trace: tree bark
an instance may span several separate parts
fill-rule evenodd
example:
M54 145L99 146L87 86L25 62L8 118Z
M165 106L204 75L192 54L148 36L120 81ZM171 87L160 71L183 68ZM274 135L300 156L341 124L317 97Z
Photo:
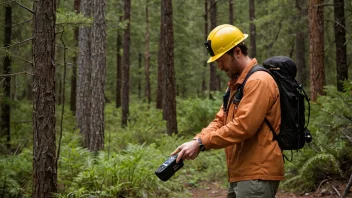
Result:
M140 51L138 54L138 77L139 75L138 82L138 98L141 99L142 81L140 77L141 77L142 60L142 55Z
M55 127L56 123L55 112L55 35L56 9L56 4L55 0L36 0L33 5L34 11L33 52L33 187L32 196L37 198L52 197L53 193L57 193L57 176Z
M229 24L233 25L234 24L234 20L233 5L233 0L229 0Z
M308 11L309 19L309 26L310 32L309 36L310 40L310 51L309 55L310 73L311 98L312 101L316 101L318 94L322 95L324 94L323 89L325 82L324 59L324 23L323 4L323 0L309 0L309 13Z
M92 39L91 52L92 62L91 85L91 118L90 131L91 133L88 148L91 151L96 152L104 148L104 124L105 90L106 63L106 34L105 11L105 0L93 0L93 16L94 18L92 30Z
M145 37L146 43L145 60L145 95L147 99L149 105L151 102L151 97L150 76L150 71L149 73L150 68L149 61L150 63L149 45L149 21L148 4L148 0L146 0L146 33Z
M122 91L122 126L127 126L128 117L129 113L129 80L130 60L130 24L131 4L131 0L124 0L124 21L128 22L127 23L127 26L124 33L123 50L124 55L123 56L123 70L122 79L123 77L122 84L123 82Z
M254 58L256 57L256 27L254 23L255 15L255 4L254 0L250 0L249 3L249 7L250 25L250 56Z
M73 57L72 71L71 78L71 82L70 101L70 109L73 113L75 116L76 108L77 82L77 53L75 53ZM74 0L74 11L78 14L80 11L80 0ZM79 28L75 28L74 31L74 39L77 44L78 42Z
M159 41L158 60L158 80L157 85L158 83L157 91L156 108L159 109L163 109L163 102L165 85L164 78L164 66L163 60L164 54L164 42L163 44L164 38L164 17L163 0L161 0L161 5L160 9L161 13L160 22L160 30ZM164 112L163 115L163 119L166 119L165 116Z
M336 63L337 85L337 90L339 91L343 91L343 81L347 79L348 79L348 70L347 59L346 38L346 32L344 8L344 0L334 0L334 8L335 28L335 32L336 54Z
M170 135L178 133L177 125L176 110L176 85L175 80L174 57L174 49L173 26L172 0L164 0L164 13L165 19L164 23L165 37L164 43L165 41L165 66L166 86L166 90L165 94L166 102L164 105L164 110L167 109L167 133Z
M296 76L297 81L304 85L304 86L307 85L306 78L306 58L305 60L306 49L305 44L306 32L303 30L307 28L296 28L295 44L296 48L295 50L296 54L297 75ZM297 20L295 21L301 22L306 15L307 15L307 11L306 9L302 9L304 0L296 0L296 8L299 14L297 16Z
M210 78L209 87L210 91L217 91L217 85L216 68L215 63L210 63ZM211 8L210 9L210 16L211 30L212 30L216 27L217 23L217 10L216 1L214 0L210 0L209 5L210 3ZM210 92L210 98L212 98L212 94Z
M122 59L121 57L120 50L122 46L121 33L120 29L118 30L117 31L117 64L117 70L116 87L116 108L122 107L121 106L121 98L122 74ZM120 16L119 20L121 23L123 19L122 16Z
M10 123L11 107L9 101L11 97L11 76L6 76L2 84L2 87L4 92L4 96L2 100L1 101L1 109L0 130L0 137L6 137L6 145L9 150L11 146L10 143L11 138L10 127ZM11 5L7 5L5 8L5 18L4 39L4 47L8 47L11 43L12 29L12 9ZM11 60L9 56L5 56L3 62L3 71L5 75L11 73Z
M82 134L84 139L83 142L83 146L87 148L89 144L90 128L91 120L91 75L92 71L91 50L91 27L79 27L79 53L77 67L77 86L76 109L77 107L76 116L76 122L77 126ZM80 10L82 14L86 17L91 17L93 3L89 0L81 0Z
M205 0L204 3L204 42L208 41L207 40L208 34L208 0ZM203 64L205 69L203 71L202 87L202 91L203 93L207 90L206 81L206 69L208 65L207 63L207 59L205 59ZM204 48L205 57L208 57L208 53L205 47Z

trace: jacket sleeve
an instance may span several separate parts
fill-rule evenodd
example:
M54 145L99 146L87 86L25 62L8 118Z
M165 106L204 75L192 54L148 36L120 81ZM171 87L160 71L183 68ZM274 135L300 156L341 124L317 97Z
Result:
M246 84L243 91L243 97L240 102L236 113L233 120L228 123L220 128L207 128L207 133L201 136L202 142L207 149L215 149L224 148L231 145L235 144L240 143L253 136L258 130L260 126L263 122L267 112L271 107L275 100L274 94L269 90L272 90L263 81L259 79L255 79L251 80L249 79Z

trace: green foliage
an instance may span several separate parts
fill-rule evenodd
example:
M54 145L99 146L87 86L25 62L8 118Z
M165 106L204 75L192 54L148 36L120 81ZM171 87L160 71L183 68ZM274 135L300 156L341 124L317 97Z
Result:
M97 154L92 153L80 146L82 138L80 132L74 129L75 119L71 112L66 108L63 119L63 136L61 141L60 156L58 163L58 192L55 197L147 197L190 197L191 195L187 186L197 186L205 180L223 180L226 184L226 169L225 156L222 150L201 153L197 159L192 161L185 161L185 166L167 182L162 182L155 176L154 171L169 157L170 153L183 143L192 139L193 135L189 134L182 136L167 136L165 130L165 123L162 119L162 112L154 108L155 104L151 105L136 102L131 104L130 110L131 114L128 127L120 128L121 110L115 108L113 104L108 104L106 108L105 137L105 149ZM12 156L2 156L0 162L0 194L13 197L30 196L32 184L27 181L32 181L32 154L29 146L20 153ZM219 101L192 99L185 101L179 98L178 102L181 109L190 110L192 105L198 109L189 112L188 118L183 125L184 131L197 131L191 128L195 125L189 125L191 117L198 127L206 118L210 118L218 109L211 110L213 106L218 106ZM31 112L29 103L24 102L17 104L18 110L13 115L19 120L30 117ZM18 142L21 134L27 133L28 142L32 131L30 123L24 123L28 131L21 129L14 132L14 141ZM57 106L57 138L61 130L61 106Z
M342 171L339 164L338 160L334 156L330 154L317 154L311 158L305 163L303 165L298 172L298 175L294 176L287 180L282 184L284 188L289 189L292 191L312 191L316 189L319 181L323 180L325 175L340 174L338 175L342 176Z
M75 197L87 197L91 196L106 197L142 197L146 195L154 197L164 197L169 193L176 190L177 191L183 190L182 184L176 182L172 182L163 184L155 177L154 172L158 165L162 163L160 151L156 150L155 145L143 146L145 145L128 145L127 149L120 152L109 155L105 152L100 152L96 157L92 154L88 157L83 169L71 182L66 192L70 192L66 196Z
M27 146L32 144L32 114L31 107L32 107L30 103L26 101L10 101L11 109L11 118L10 116L11 121L10 125L11 137L11 142L10 142L12 149L16 149L19 153L21 149ZM1 137L0 140L0 153L6 153L5 142L5 137Z
M340 180L348 178L350 174L352 165L352 142L351 138L352 135L352 81L345 82L345 92L338 92L334 86L326 86L326 96L320 96L317 103L312 105L310 130L313 136L313 142L300 153L294 153L294 159L293 163L286 163L286 175L287 179L283 184L283 189L294 191L294 190L309 191L316 189L321 181L327 178L331 178Z
M222 102L221 98L222 98L220 93L215 93L214 100L207 98L180 99L178 99L177 104L177 108L178 122L179 130L181 135L189 135L190 133L194 135L194 132L199 133L201 129L206 127L215 117L215 115L219 110L221 106Z
M86 18L82 13L78 13L71 11L66 10L61 8L59 8L56 13L56 24L59 25L69 25L73 27L85 26L89 26L92 24L93 20L93 18Z
M32 185L32 179L31 181L32 171L32 152L28 149L24 149L20 154L12 156L0 157L0 197L21 197L21 195L25 197L30 197Z
M144 144L142 143L150 144L155 141L155 138L160 136L166 132L165 128L166 124L162 117L162 111L153 107L156 105L150 105L141 102L137 102L130 105L130 115L127 127L121 129L121 109L116 109L113 104L107 105L105 110L106 120L106 125L105 132L106 142L107 148L113 151L117 151L121 149L125 149L128 143L137 144Z

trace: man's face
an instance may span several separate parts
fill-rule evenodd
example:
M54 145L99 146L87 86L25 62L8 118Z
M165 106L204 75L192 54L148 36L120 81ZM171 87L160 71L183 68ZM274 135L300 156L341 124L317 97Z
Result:
M234 57L226 53L219 58L216 61L218 65L218 68L226 73L228 77L232 79L233 78L238 75L238 72L236 68L236 61Z

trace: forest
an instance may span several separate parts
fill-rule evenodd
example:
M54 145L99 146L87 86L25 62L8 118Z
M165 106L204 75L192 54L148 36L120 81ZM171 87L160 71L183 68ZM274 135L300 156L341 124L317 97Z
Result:
M228 182L224 149L203 152L194 160L184 160L184 166L167 182L159 181L154 172L180 144L190 140L213 120L222 104L222 99L227 87L228 77L218 69L216 63L207 64L208 54L204 46L210 31L220 24L232 24L250 36L244 41L249 48L249 57L257 59L259 64L271 56L289 56L297 65L297 81L301 83L310 99L309 120L308 128L314 140L297 151L284 151L285 155L292 157L292 161L285 161L285 180L280 182L279 191L280 197L304 196L337 197L352 197L352 83L350 79L352 60L352 1L346 0L130 0L0 0L0 197L197 197L195 191L204 193L210 189L209 184L216 184L217 188L226 191ZM205 193L198 197L216 197Z

